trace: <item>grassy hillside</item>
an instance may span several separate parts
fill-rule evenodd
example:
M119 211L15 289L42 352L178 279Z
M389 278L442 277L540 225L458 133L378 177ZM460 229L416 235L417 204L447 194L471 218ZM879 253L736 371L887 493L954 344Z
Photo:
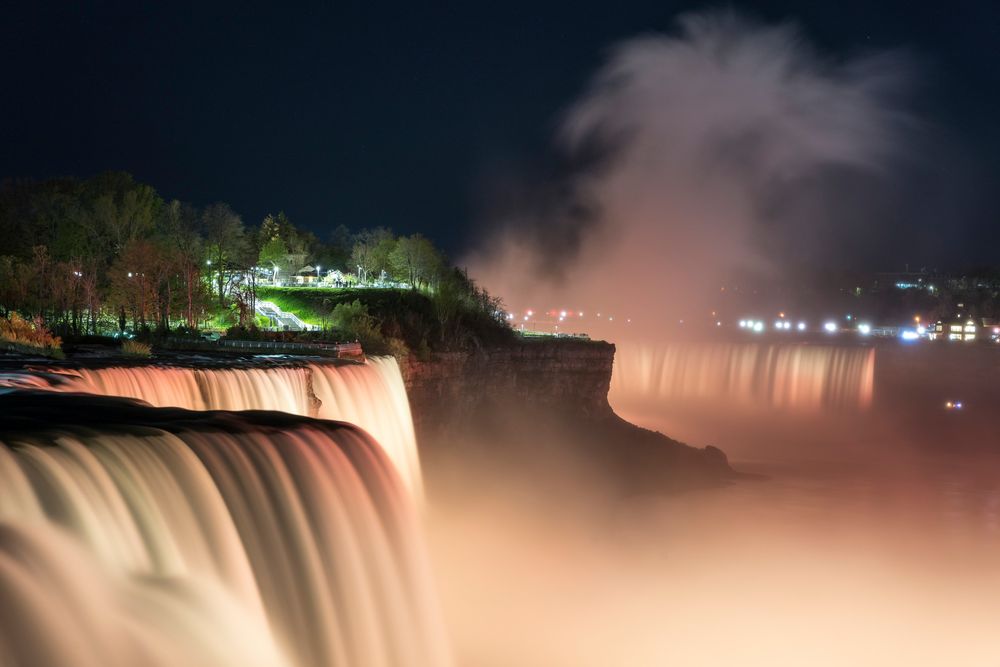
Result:
M462 295L440 293L431 295L417 290L405 290L361 288L355 289L258 287L258 298L275 303L282 310L292 312L309 324L330 328L341 326L333 314L338 305L350 305L356 301L364 305L384 338L402 341L410 350L415 352L460 349L510 341L515 337L513 331L492 313L485 312L476 302Z

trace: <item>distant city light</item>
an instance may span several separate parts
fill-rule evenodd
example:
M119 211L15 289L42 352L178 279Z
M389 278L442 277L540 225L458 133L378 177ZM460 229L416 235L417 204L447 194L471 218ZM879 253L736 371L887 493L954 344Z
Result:
M861 335L869 335L871 331L870 325L862 323L858 325L858 330Z
M762 321L758 321L753 323L753 331L757 332L758 333L763 332L764 328L764 325Z
M906 341L911 341L919 339L920 335L918 332L911 330L904 330L901 334L901 338Z
M560 312L560 317L565 318L567 314L567 311L564 310Z
M739 323L739 327L742 328L746 328L747 326L747 321L745 320L740 320Z
M799 322L797 325L797 329L800 331L805 331L806 329L806 323L804 322Z
M830 321L823 324L823 329L829 333L835 333L838 328L835 322Z

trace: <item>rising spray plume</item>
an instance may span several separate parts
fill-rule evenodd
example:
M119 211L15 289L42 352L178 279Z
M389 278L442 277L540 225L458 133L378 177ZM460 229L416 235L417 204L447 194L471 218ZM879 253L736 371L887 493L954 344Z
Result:
M499 232L467 260L475 276L515 307L568 305L609 312L612 307L652 332L687 311L700 311L707 300L737 276L782 277L782 265L829 259L857 241L851 226L870 219L858 180L890 179L904 133L915 125L899 104L909 79L907 61L897 54L873 54L834 62L817 55L792 25L762 25L726 12L683 16L675 34L643 36L618 45L580 98L568 109L557 136L557 150L571 163L586 164L562 181L556 193L529 196L531 203L502 218ZM838 198L837 213L825 205Z

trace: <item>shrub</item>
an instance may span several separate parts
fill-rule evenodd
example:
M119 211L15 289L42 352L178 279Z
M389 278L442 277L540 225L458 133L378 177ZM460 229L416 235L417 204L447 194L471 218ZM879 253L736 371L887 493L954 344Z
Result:
M0 341L9 349L16 351L30 353L39 353L49 356L62 357L61 344L61 339L51 334L41 319L27 320L15 312L11 312L7 318L0 317Z
M173 333L174 337L188 339L200 339L200 333L198 329L192 328L182 324L176 327Z
M121 351L124 356L134 358L150 358L152 355L152 350L151 345L134 340L127 340L122 343Z
M381 333L377 319L370 314L367 306L357 299L352 302L337 304L333 309L331 315L332 322L336 328L343 332L346 337L356 339L365 347L371 346L380 347L384 346L385 341Z

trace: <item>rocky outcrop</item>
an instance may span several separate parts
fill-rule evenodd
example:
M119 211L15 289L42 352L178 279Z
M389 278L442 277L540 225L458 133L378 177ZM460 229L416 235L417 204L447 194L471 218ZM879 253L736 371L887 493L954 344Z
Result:
M583 455L603 470L609 470L627 488L697 485L729 478L732 474L724 453L713 447L696 449L618 418L607 401L615 355L615 345L604 342L559 339L527 340L471 352L437 353L422 361L411 357L400 364L422 452L433 458L440 450L473 447L474 443L504 452L518 461L537 458L535 454L551 454L558 446Z
M527 340L513 344L471 352L438 353L425 360L407 359L401 367L418 432L444 423L472 419L485 408L495 407L499 403L515 408L523 404L531 407L573 412L582 418L605 418L613 414L607 400L615 351L614 345L603 342L568 340Z

